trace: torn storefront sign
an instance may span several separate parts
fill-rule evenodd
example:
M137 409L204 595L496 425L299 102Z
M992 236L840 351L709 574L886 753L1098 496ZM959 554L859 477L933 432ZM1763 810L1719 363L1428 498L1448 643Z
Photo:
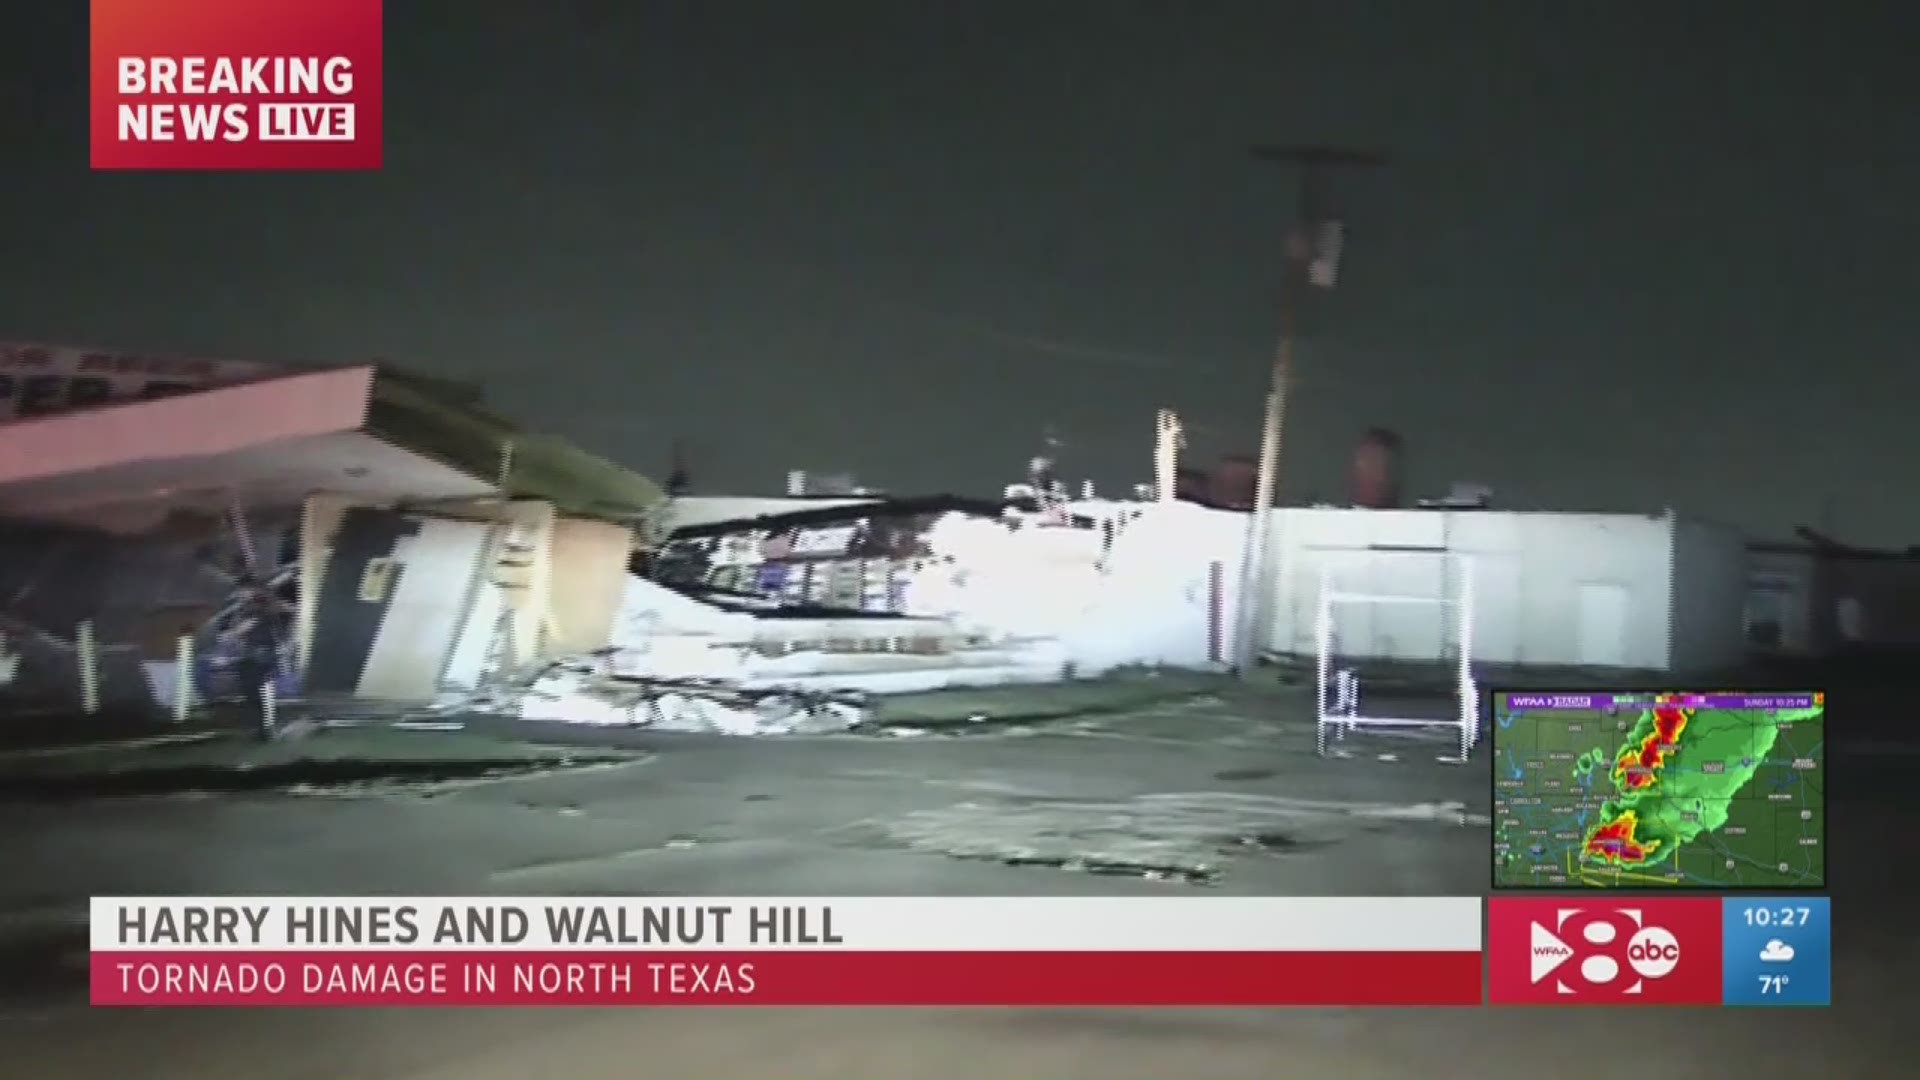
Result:
M649 577L673 588L707 596L719 603L747 603L757 607L832 609L839 612L899 613L908 610L907 587L912 577L936 556L927 537L941 519L956 513L990 519L1000 511L997 504L939 500L897 500L889 502L796 511L769 517L708 523L675 532L646 568Z
M213 386L230 385L274 374L271 366L243 361L160 356L27 343L0 343L0 422L121 402L155 400Z

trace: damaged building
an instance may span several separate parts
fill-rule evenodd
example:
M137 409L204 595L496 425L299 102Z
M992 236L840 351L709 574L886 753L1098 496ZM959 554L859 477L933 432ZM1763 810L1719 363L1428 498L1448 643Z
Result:
M1267 643L1275 653L1296 657L1314 656L1317 606L1324 587L1386 599L1342 610L1334 627L1341 655L1364 659L1421 661L1458 656L1458 626L1443 606L1409 601L1459 598L1465 568L1471 567L1474 600L1472 660L1500 668L1552 667L1695 673L1725 671L1745 662L1741 625L1747 594L1745 538L1735 529L1672 515L1457 509L1360 509L1327 507L1276 509L1275 546L1282 554Z
M286 696L350 696L401 702L430 700L448 686L476 685L492 664L518 667L605 646L641 519L662 497L649 480L552 437L525 432L482 406L475 392L372 363L312 369L169 359L37 346L0 348L11 404L0 422L0 651L10 657L3 686L9 709L112 711L160 707L178 698L182 660L200 699L230 695L248 638L272 642L273 686Z
M6 350L12 386L32 391L0 421L0 619L9 710L152 712L264 692L285 699L508 708L526 718L632 724L718 710L702 727L740 728L799 702L836 725L847 721L843 695L1052 680L1130 665L1210 667L1226 654L1226 569L1238 555L1234 515L1179 504L1152 508L1108 501L1067 513L1057 500L838 498L665 500L650 481L553 438L523 431L483 407L474 392L375 363L308 369L182 361L32 346ZM1186 516L1210 517L1220 544L1197 542Z

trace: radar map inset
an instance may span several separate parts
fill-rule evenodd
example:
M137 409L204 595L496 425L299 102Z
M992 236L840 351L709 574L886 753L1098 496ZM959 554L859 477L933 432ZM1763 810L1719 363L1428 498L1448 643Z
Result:
M1570 888L1825 889L1824 706L1822 693L1690 693L1498 692L1493 695L1494 888Z

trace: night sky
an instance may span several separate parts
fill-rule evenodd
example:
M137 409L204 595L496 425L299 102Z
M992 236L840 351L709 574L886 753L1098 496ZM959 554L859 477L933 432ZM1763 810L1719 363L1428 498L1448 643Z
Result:
M1405 436L1413 492L1438 494L1454 479L1488 482L1510 506L1692 513L1775 535L1822 521L1860 544L1920 544L1920 501L1911 496L1920 306L1920 135L1915 17L1891 3L1192 2L650 2L482 4L389 0L385 171L372 175L92 175L86 167L84 3L14 5L1 32L0 338L310 362L388 357L437 374L482 381L496 406L658 476L683 438L702 491L774 491L788 468L846 469L892 490L990 493L1018 476L1050 427L1063 440L1062 471L1112 489L1149 476L1153 410L1179 409L1199 458L1252 449L1272 342L1293 178L1248 156L1254 142L1332 142L1388 150L1392 166L1347 185L1351 237L1342 280L1302 352L1281 487L1289 501L1342 497L1345 464L1365 427L1387 425Z

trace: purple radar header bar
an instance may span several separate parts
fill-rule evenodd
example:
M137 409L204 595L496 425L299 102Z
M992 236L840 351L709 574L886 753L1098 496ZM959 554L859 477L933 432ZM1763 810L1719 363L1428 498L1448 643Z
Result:
M1813 694L1637 694L1633 695L1598 693L1530 693L1508 695L1507 704L1510 709L1543 709L1602 710L1614 708L1648 708L1663 696L1668 698L1667 704L1688 708L1731 709L1804 709L1817 707Z

